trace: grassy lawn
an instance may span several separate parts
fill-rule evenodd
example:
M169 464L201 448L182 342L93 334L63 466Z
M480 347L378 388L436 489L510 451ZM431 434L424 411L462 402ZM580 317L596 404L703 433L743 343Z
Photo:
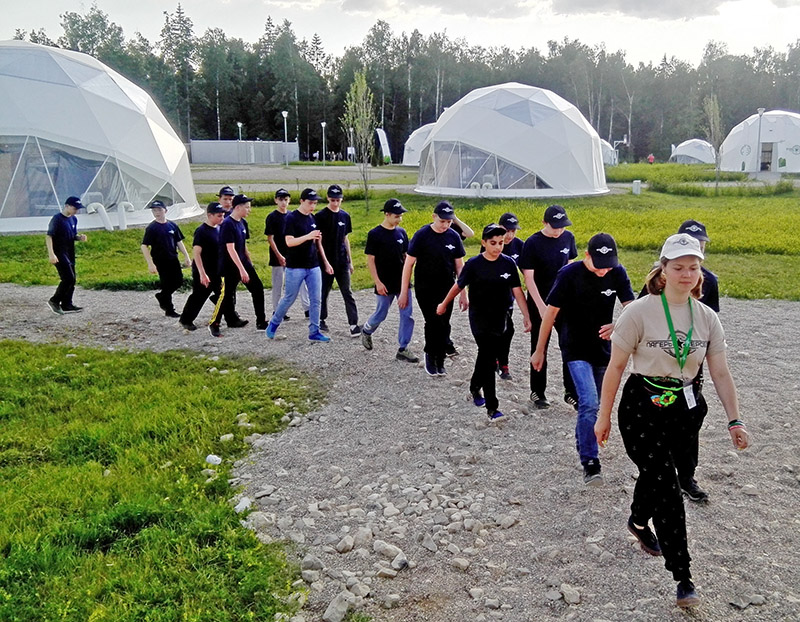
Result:
M226 500L233 494L227 482L232 461L246 451L245 434L276 432L287 409L311 409L316 392L289 378L288 370L277 363L259 361L260 371L248 371L252 360L209 360L189 354L122 353L5 341L0 347L0 486L0 617L4 621L62 620L79 621L225 621L272 620L277 612L292 612L298 607L291 597L297 570L288 564L280 546L264 545L242 526ZM225 460L219 467L206 464L204 458L213 452ZM254 428L237 427L237 414L246 413ZM210 366L230 370L227 376L208 373ZM220 435L233 432L234 440L220 443ZM210 477L203 469L216 469L217 477Z
M614 235L620 247L621 261L628 267L633 283L641 283L667 235L674 233L683 220L692 218L705 222L712 240L708 247L707 267L719 275L722 295L744 298L775 298L800 300L800 213L798 206L799 192L767 197L690 197L645 191L642 195L616 194L600 197L562 200L562 204L568 209L580 250L594 233L602 230ZM89 232L89 242L78 244L78 284L83 287L118 289L148 289L156 287L157 281L148 271L139 251L142 230ZM47 262L43 235L0 236L0 281L28 284L57 284L56 270ZM460 217L479 233L484 224L496 221L505 210L518 214L522 227L519 235L524 238L541 228L541 217L549 201L456 199L454 204ZM354 231L351 240L356 267L353 279L355 288L367 288L371 286L363 252L367 232L382 220L380 208L390 193L376 192L368 212L363 200L345 198L344 208L352 214ZM270 283L263 223L272 206L271 195L259 194L254 197L256 206L249 219L252 237L249 248L266 286ZM410 234L429 221L436 198L403 193L398 196L410 211L404 215L403 225ZM184 234L190 241L196 223L182 224ZM467 243L468 256L476 253L479 243L474 238Z

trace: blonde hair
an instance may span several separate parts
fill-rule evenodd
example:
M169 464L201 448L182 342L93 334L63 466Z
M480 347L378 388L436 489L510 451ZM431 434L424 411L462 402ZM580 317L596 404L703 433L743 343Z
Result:
M646 278L645 285L648 293L652 295L660 295L666 284L666 278L663 271L665 267L670 260L665 258L661 258L660 262L655 265ZM697 283L689 294L696 299L701 298L704 278L701 270Z

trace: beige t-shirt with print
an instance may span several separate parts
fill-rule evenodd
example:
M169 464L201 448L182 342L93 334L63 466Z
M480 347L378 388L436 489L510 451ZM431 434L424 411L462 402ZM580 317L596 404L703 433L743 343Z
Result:
M727 348L723 329L716 313L710 308L696 300L692 299L693 328L690 351L682 374L675 355L674 348L660 296L647 295L626 306L616 323L612 335L612 343L631 355L631 372L647 376L682 378L686 382L696 376L707 354L713 354L723 351ZM668 305L680 348L682 349L691 322L688 302L681 305Z

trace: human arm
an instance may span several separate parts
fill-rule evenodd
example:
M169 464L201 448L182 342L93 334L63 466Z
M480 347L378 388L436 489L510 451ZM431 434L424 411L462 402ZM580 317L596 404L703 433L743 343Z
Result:
M408 306L409 302L411 275L416 261L416 257L407 254L403 268L402 276L401 291L398 300L398 304L399 308L404 309Z
M544 316L546 308L546 305L536 286L534 279L534 269L522 269L523 276L528 294L532 299L539 313L540 317Z
M322 243L322 236L316 238L316 244L320 260L322 264L324 270L327 274L331 275L334 273L334 269L327 259Z
M460 293L459 302L459 307L461 311L467 310L469 306L466 290L461 289ZM457 280L464 266L463 258L456 258L454 264L455 262L455 268L456 278Z
M722 350L713 354L707 354L706 360L713 383L727 416L730 425L734 421L742 425L735 424L728 429L735 448L742 450L748 447L750 443L748 431L744 425L739 419L739 402L734 382L727 363L726 352Z
M280 266L285 267L286 263L286 259L280 252L274 239L276 237L273 235L268 235L267 237L269 246L278 261Z
M599 338L606 340L610 340L613 332L614 327L614 323L613 322L601 326L599 330ZM628 300L621 303L623 308L632 302L632 300Z
M149 245L141 244L141 251L147 263L149 272L152 274L157 274L157 268L152 259Z
M474 230L473 230L456 216L454 215L453 221L458 225L461 230L461 236L464 238L472 238L475 234Z
M524 294L520 286L512 288L512 293L523 317L523 322L524 332L530 332L532 327L530 318Z
M58 263L58 257L55 255L52 236L48 234L46 237L46 246L50 263L54 265Z
M239 271L240 278L243 283L247 284L250 280L249 276L242 263L235 248L235 244L233 242L229 242L224 246L227 252L232 261Z
M611 425L611 413L617 392L621 383L621 379L631 354L625 351L616 344L612 342L611 356L603 379L598 414L594 429L597 441L600 446L604 447L609 437Z
M202 258L202 246L195 245L192 249L193 256L195 264L201 283L204 287L208 287L210 283L210 279L207 274L205 268Z
M367 266L374 283L376 292L379 295L384 296L388 295L388 290L379 277L376 266L375 255L366 255L367 261Z
M177 245L179 250L181 251L185 258L184 267L190 267L192 259L187 250L183 240L180 240Z
M543 316L540 328L535 352L530 356L531 364L536 371L541 371L546 358L546 349L549 336L553 327L560 308L548 305Z
M354 267L351 254L351 249L350 244L349 235L344 238L347 257L350 274L354 274Z
M459 283L454 283L443 301L437 306L436 311L437 315L442 315L446 312L447 308L459 293L463 293L464 290L457 284Z

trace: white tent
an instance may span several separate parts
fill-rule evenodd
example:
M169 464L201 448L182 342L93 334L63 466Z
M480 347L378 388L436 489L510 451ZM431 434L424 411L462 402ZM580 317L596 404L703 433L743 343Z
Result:
M750 172L769 171L780 173L800 173L800 114L779 110L767 111L761 116L753 114L732 129L721 146L721 170Z
M421 153L417 192L434 195L504 197L543 197L593 195L607 192L599 137L577 108L559 96L547 90L517 83L508 83L474 90L446 110L431 131Z
M616 150L609 142L604 139L601 139L601 144L603 164L607 166L616 166L618 163L618 154Z
M421 151L427 138L435 124L429 123L420 127L411 133L405 144L402 165L407 166L419 166Z
M672 152L669 161L681 164L699 164L697 163L711 164L715 164L715 151L713 145L705 140L697 139L689 139L676 146L672 145Z
M45 231L51 216L59 210L68 196L77 194L89 209L78 216L80 228L111 228L113 220L121 227L150 221L153 215L145 207L157 197L169 206L169 218L178 219L202 213L197 202L185 147L156 105L146 92L89 55L20 41L0 41L0 92L4 93L0 111L0 231Z

